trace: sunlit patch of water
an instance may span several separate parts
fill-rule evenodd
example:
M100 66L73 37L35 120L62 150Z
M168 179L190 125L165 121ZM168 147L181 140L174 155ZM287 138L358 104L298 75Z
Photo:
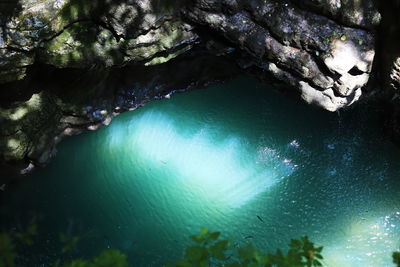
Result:
M127 130L119 127L112 127L110 132L111 146L122 146L127 147L135 154L139 153L142 160L146 160L148 165L161 165L167 175L175 177L183 188L182 192L190 191L203 202L210 200L220 206L239 207L251 200L257 195L266 191L277 182L292 174L297 166L291 160L280 154L277 150L266 147L261 147L253 154L250 147L240 136L230 135L221 140L213 138L213 130L204 125L198 125L199 130L189 134L180 133L175 124L168 116L156 111L150 110L133 118L130 122L129 133L122 133L126 138L121 138L121 131Z
M374 216L374 214L366 213L361 218L357 216L353 218L349 225L343 233L341 238L337 237L330 241L327 241L324 253L326 262L328 266L341 266L345 267L360 266L379 266L386 267L393 266L391 263L391 251L396 250L399 245L398 239L400 223L400 212L397 211L383 216Z

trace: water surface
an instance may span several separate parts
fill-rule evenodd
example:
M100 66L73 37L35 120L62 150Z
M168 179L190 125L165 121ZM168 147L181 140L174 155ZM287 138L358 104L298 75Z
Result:
M399 149L383 138L377 109L363 106L340 114L325 112L309 106L297 99L286 96L249 78L243 77L222 85L175 95L170 99L153 102L138 110L120 115L108 126L96 131L69 138L61 143L57 157L44 169L37 170L31 177L1 193L1 222L4 228L22 222L34 214L41 216L40 227L44 239L29 257L29 263L48 264L54 259L59 232L83 235L83 241L73 256L93 256L108 247L121 249L129 254L129 261L137 266L160 266L180 257L190 235L203 226L222 231L224 237L234 237L243 243L246 236L252 236L256 246L268 251L286 247L291 238L307 235L316 243L324 246L325 263L329 266L391 266L391 252L400 246L400 176Z

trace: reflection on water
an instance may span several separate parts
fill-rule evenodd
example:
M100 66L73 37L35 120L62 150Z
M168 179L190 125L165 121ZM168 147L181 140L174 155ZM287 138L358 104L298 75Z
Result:
M130 150L140 155L140 161L144 164L151 166L158 166L163 169L164 175L172 177L179 182L179 188L173 190L189 194L199 202L211 201L220 208L226 205L233 208L242 206L259 194L263 192L280 180L290 175L295 168L290 159L280 155L276 150L266 147L260 148L257 154L250 151L246 142L239 137L234 135L226 136L217 141L213 138L212 133L218 134L218 131L201 127L193 133L182 135L169 117L158 111L149 110L129 120L129 127L125 124L120 126L113 125L109 131L110 145L125 150ZM138 165L134 156L131 160L133 165ZM115 132L124 132L122 136Z
M398 249L399 243L399 232L398 227L400 227L400 212L394 212L382 217L376 217L365 215L365 217L357 217L354 221L350 223L345 233L343 238L335 238L335 244L331 246L326 247L325 254L328 263L332 266L387 266L394 266L390 264L390 252Z
M188 244L187 237L203 226L222 231L224 237L235 237L240 244L246 241L246 236L252 236L256 246L271 251L279 247L285 249L289 240L307 234L316 243L324 246L325 263L329 266L391 266L391 252L400 246L400 179L399 150L383 139L379 127L379 111L363 107L337 115L312 108L295 99L283 96L249 78L241 78L227 84L174 96L170 99L154 102L136 111L120 115L108 127L65 140L59 148L59 154L49 166L39 171L23 183L11 187L1 195L1 214L5 225L13 225L15 217L25 218L29 211L36 211L44 216L41 226L46 232L46 241L40 244L42 254L34 253L29 262L45 264L51 262L59 232L86 233L77 256L90 256L107 247L122 249L130 255L129 260L137 266L160 266L181 256L183 247Z

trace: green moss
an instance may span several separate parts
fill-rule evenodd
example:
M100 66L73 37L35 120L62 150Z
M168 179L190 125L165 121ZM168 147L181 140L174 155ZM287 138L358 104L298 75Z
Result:
M100 2L104 2L105 1L94 0L90 1L84 0L70 0L63 8L60 13L61 16L63 20L68 21L72 21L80 19L84 17L88 17L91 13L92 11L96 9Z
M21 80L26 77L26 68L24 68L18 67L20 68L1 69L0 70L0 84L14 81Z
M172 59L178 56L191 49L193 47L189 45L175 52L168 55L169 56L161 57L156 57L154 58L150 61L145 64L147 66L156 65L161 64L167 62Z
M162 28L150 32L145 35L140 36L139 38L126 41L123 46L126 51L127 56L126 59L128 61L136 61L149 60L154 57L159 53L168 51L175 48L183 42L191 37L191 33L184 30L182 24L178 22L173 23L165 23ZM171 59L184 52L185 48L177 52L172 53L166 56L158 57L145 64L148 65L161 64Z
M32 148L32 144L36 143L45 136L50 136L57 128L58 122L62 114L53 97L51 97L46 93L43 92L38 94L34 94L29 100L9 109L0 109L0 119L2 122L2 126L0 129L0 135L7 136L0 141L0 148L3 158L7 161L22 160L28 152Z
M121 64L123 60L123 56L119 51L119 44L112 35L111 32L96 25L90 22L76 22L66 29L58 36L46 44L39 59L47 63L60 67L71 67L82 68L89 67L96 63L100 63L107 65Z

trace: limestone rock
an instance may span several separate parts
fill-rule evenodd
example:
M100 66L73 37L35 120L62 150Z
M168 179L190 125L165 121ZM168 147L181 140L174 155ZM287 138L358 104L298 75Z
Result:
M194 33L190 32L190 27L177 19L172 22L168 22L173 18L172 14L176 14L179 1L172 5L162 4L154 0L136 1L131 0L110 2L101 0L88 1L80 0L22 0L8 5L0 11L0 84L25 78L26 69L37 62L53 65L60 68L89 68L96 64L101 64L108 67L122 65L142 60L152 61L152 57L159 53L167 53L171 49L171 55L164 55L162 60L155 60L152 64L160 63L172 58L178 54L188 50L197 37ZM151 43L142 42L142 49L130 46L139 38L146 39L149 34L156 35ZM132 56L144 53L146 44L151 52L146 56ZM182 49L183 44L189 45L186 49ZM125 53L125 48L130 51Z
M338 0L305 0L301 1L295 1L300 5L306 8L314 10L330 17L335 20L337 20L349 26L363 27L364 28L371 29L379 24L381 17L374 0L348 0L344 1Z
M357 99L362 92L361 88L368 82L375 53L374 46L374 37L372 33L366 30L345 26L351 24L369 28L364 20L357 20L347 23L340 14L339 9L331 9L332 20L323 15L299 8L296 1L282 1L278 2L266 0L236 1L222 1L217 3L211 0L198 0L194 7L186 9L184 13L188 19L196 23L209 28L221 35L253 58L254 63L261 68L269 70L279 79L286 82L290 75L289 83L300 90L302 95L307 94L306 99L310 100L310 87L319 92L311 94L322 96L313 98L311 102L332 111L351 105ZM364 10L366 11L377 12L372 6ZM324 1L323 5L328 6L336 3ZM327 106L327 97L334 100ZM342 24L333 19L339 17Z

